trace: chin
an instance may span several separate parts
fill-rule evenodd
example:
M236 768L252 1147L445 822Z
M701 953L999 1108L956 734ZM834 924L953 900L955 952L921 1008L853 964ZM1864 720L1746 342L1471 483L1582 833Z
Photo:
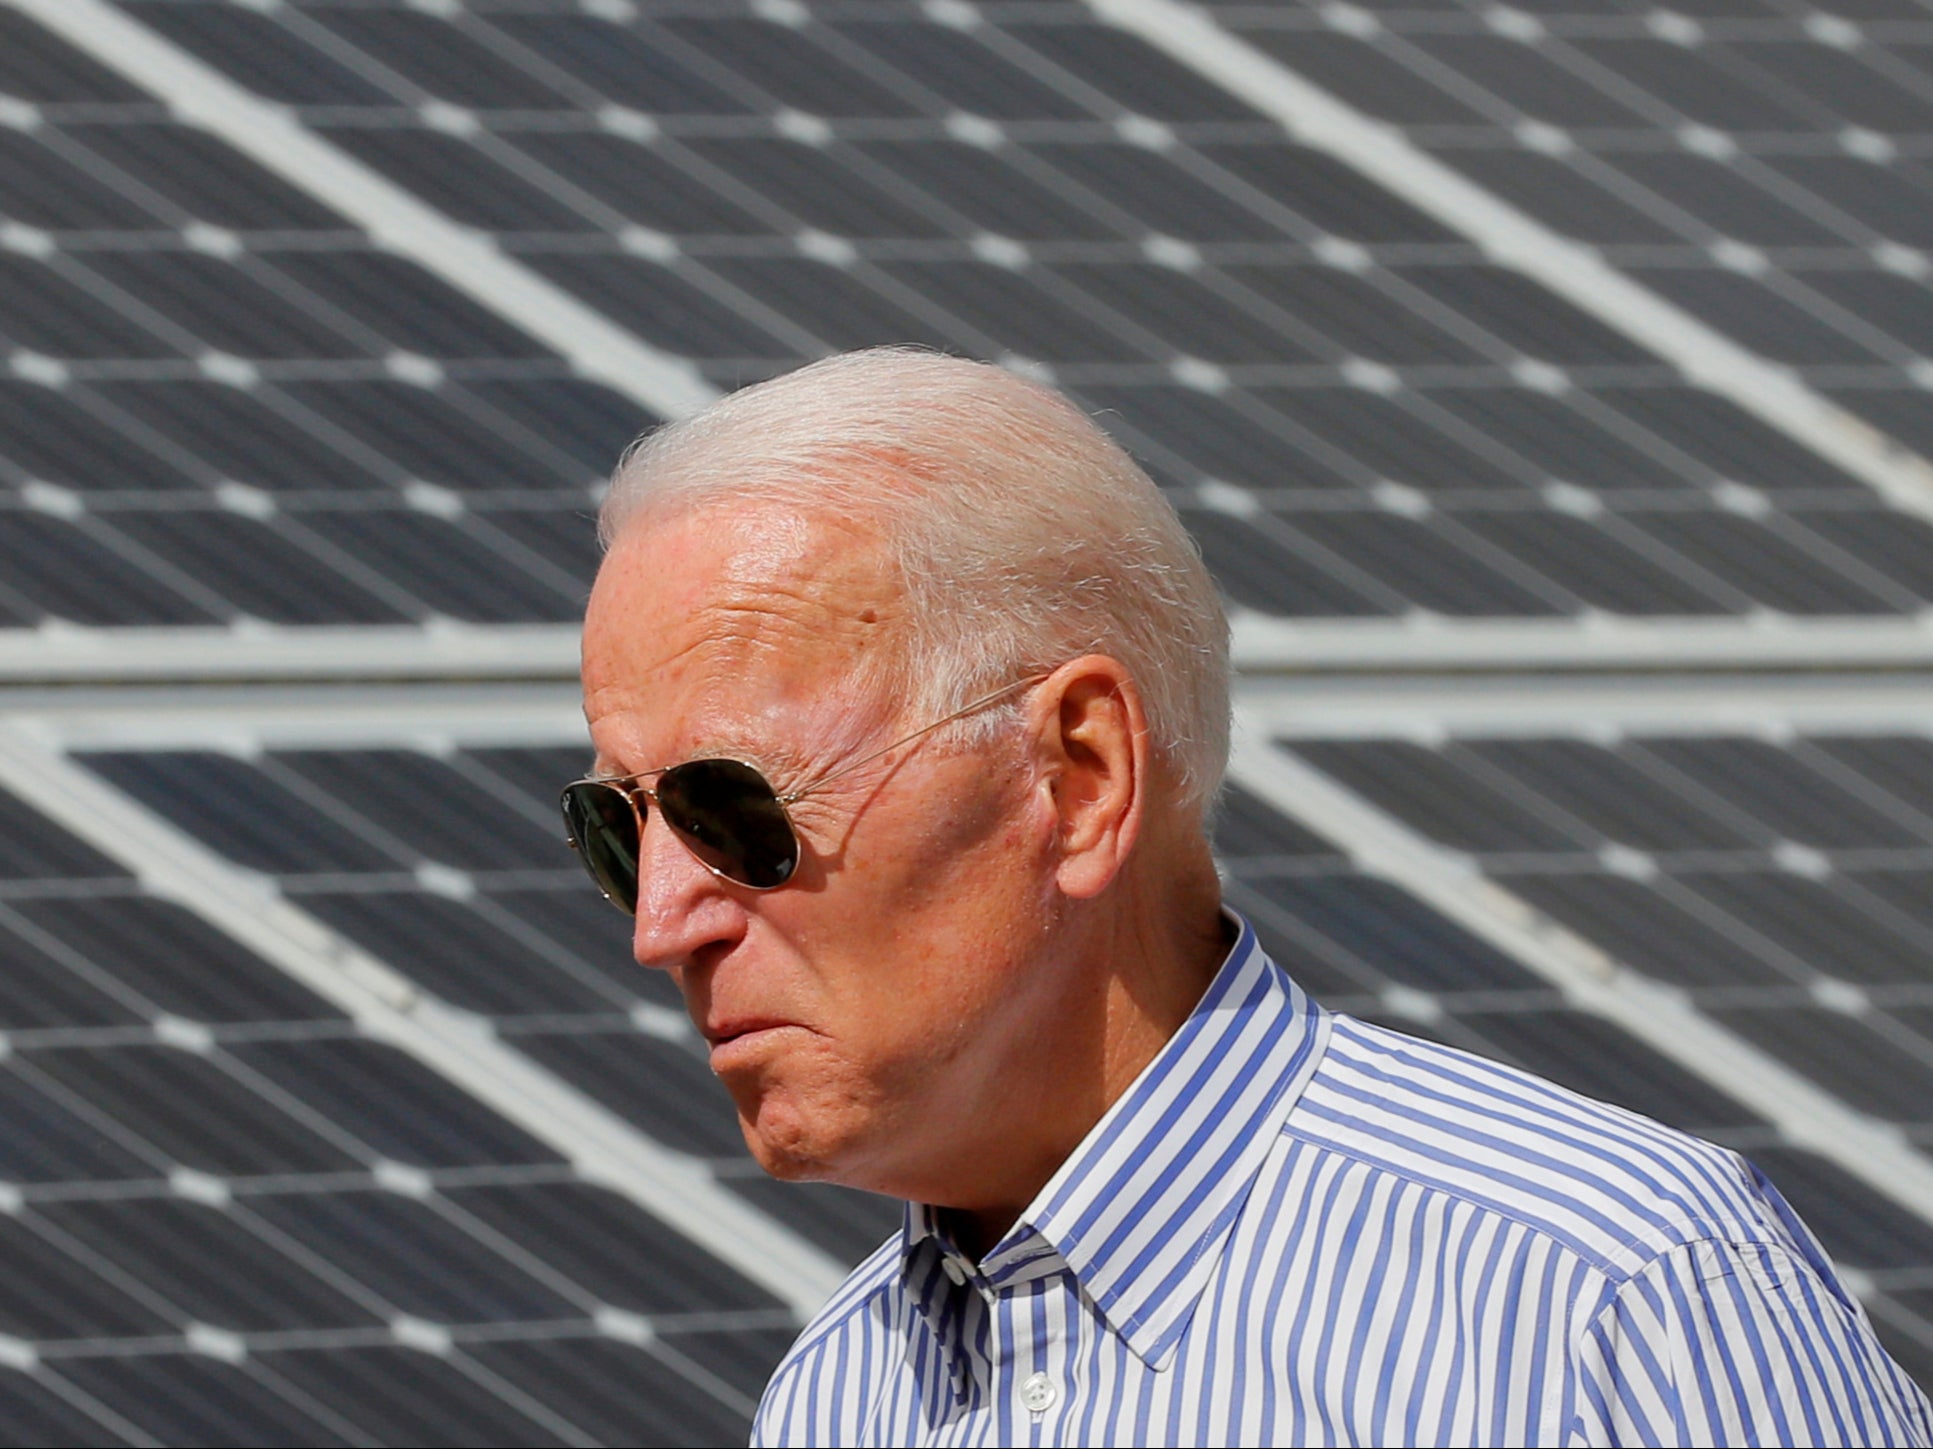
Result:
M779 1181L802 1183L831 1181L833 1177L827 1165L814 1156L790 1152L774 1152L766 1149L763 1144L748 1134L748 1141L754 1158L767 1176Z
M797 1101L775 1091L754 1102L740 1104L739 1122L749 1153L768 1176L786 1182L823 1182L893 1196L905 1196L894 1187L903 1185L880 1150L877 1119L843 1101L833 1105Z
M778 1180L799 1182L837 1180L837 1164L842 1154L838 1143L816 1128L812 1115L776 1101L770 1093L761 1100L739 1106L739 1124L749 1152L764 1172Z

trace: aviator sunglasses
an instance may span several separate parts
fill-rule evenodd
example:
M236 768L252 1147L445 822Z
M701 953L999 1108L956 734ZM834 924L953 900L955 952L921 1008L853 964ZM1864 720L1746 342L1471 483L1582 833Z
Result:
M788 882L800 862L802 846L786 808L895 749L1041 682L1048 673L1039 673L1011 683L865 756L782 795L750 764L727 758L698 759L625 777L589 777L572 782L562 791L561 806L571 843L602 895L628 914L635 914L641 836L648 808L654 804L671 830L706 868L721 878L756 891L772 891ZM655 775L655 788L642 783Z

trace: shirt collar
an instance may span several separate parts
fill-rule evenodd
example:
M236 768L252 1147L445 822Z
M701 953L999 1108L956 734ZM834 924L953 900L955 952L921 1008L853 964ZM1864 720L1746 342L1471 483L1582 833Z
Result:
M1205 1288L1282 1122L1314 1071L1327 1037L1328 1018L1261 949L1251 926L1229 911L1240 936L1191 1015L1101 1119L979 1268L993 1289L1066 1265L1110 1327L1153 1369L1165 1366ZM943 1239L934 1210L909 1204L903 1241L909 1270L924 1239Z

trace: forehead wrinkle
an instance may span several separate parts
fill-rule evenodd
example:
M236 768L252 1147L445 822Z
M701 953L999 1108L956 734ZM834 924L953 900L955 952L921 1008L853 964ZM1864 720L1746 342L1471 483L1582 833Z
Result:
M701 642L734 653L753 655L805 645L817 652L838 653L834 644L838 636L850 636L855 649L864 649L871 626L861 620L855 607L837 607L809 584L794 584L788 580L741 586L705 607Z
M656 767L661 746L676 752L739 741L747 749L769 734L786 739L800 736L800 720L791 717L777 732L761 728L775 716L793 716L803 702L818 722L802 736L824 744L846 731L855 701L842 685L889 638L904 611L877 535L841 521L761 509L715 520L691 514L641 518L616 541L592 603L596 629L587 633L585 709L594 729L605 716L669 726L669 732L647 747L653 757L632 768ZM669 692L681 701L667 717L657 705ZM627 758L633 751L620 743L624 730L610 741ZM677 721L705 722L694 735Z
M880 537L835 517L809 517L769 508L743 520L703 602L724 636L754 644L780 644L795 638L830 642L843 635L860 649L872 640L882 614L899 612Z

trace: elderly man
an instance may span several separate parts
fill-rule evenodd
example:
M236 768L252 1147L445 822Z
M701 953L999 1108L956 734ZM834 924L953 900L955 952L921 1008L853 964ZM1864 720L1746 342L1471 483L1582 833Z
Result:
M635 916L635 956L677 981L759 1163L781 1178L830 1180L908 1200L904 1229L855 1271L772 1378L755 1430L758 1442L831 1444L1928 1442L1933 1409L1875 1342L1866 1317L1777 1193L1737 1156L1513 1070L1322 1011L1222 906L1205 827L1228 749L1227 632L1212 585L1177 518L1147 477L1081 413L1051 391L990 367L901 349L832 358L737 394L649 438L621 464L604 516L609 550L585 622L584 685L598 771L564 793L572 835L604 893Z

